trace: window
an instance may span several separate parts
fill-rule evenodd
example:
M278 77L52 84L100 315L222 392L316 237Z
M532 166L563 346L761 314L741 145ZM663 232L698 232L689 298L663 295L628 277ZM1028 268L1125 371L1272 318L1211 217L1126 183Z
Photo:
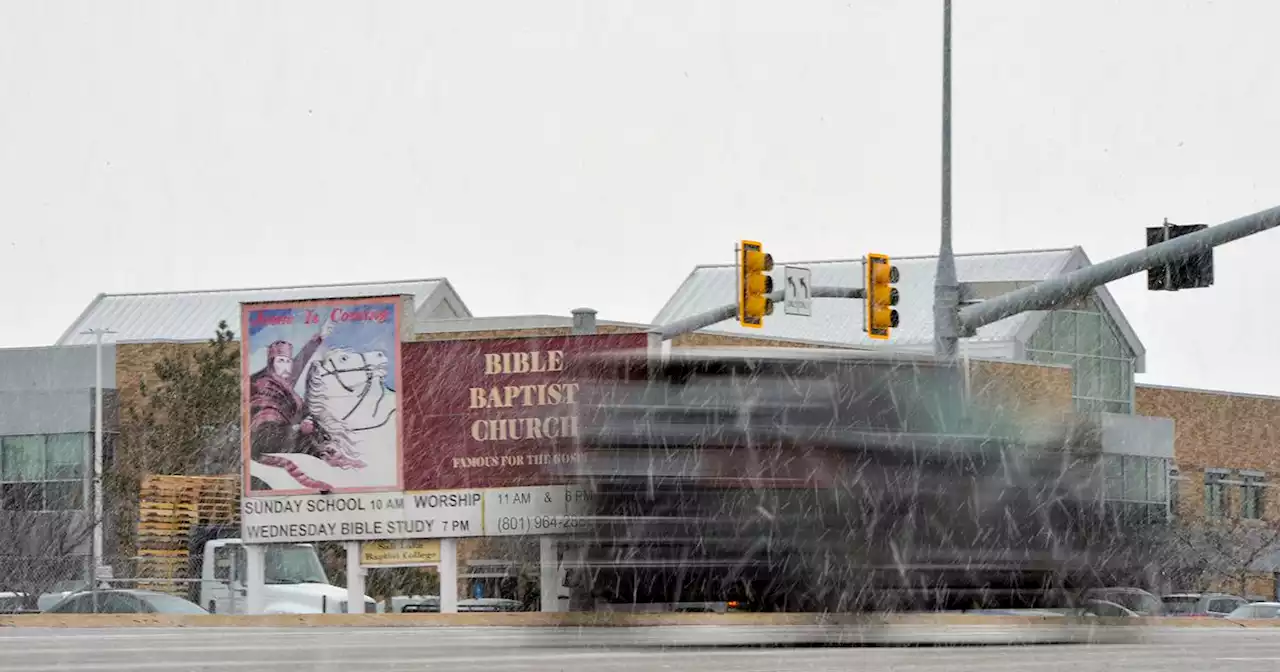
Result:
M42 511L75 510L82 508L84 503L84 479L87 450L87 434L54 434L0 437L0 509L14 511Z
M1147 484L1148 458L1140 456L1124 455L1123 464L1124 499L1131 501L1150 501L1147 490Z
M1105 454L1103 458L1104 468L1104 496L1107 501L1124 500L1123 460L1123 455Z
M1132 413L1132 396L1134 355L1114 322L1096 299L1091 297L1072 302L1049 313L1043 324L1027 343L1027 357L1033 361L1072 366L1073 371L1073 395L1077 410L1084 412Z
M1262 476L1257 474L1242 474L1241 495L1241 517L1247 519L1261 519L1264 515L1265 489Z
M1104 454L1103 459L1104 483L1104 495L1107 500L1159 505L1161 509L1165 507L1168 495L1166 480L1168 476L1167 459L1134 455Z
M1204 499L1206 517L1222 517L1227 510L1227 490L1224 482L1226 474L1221 472L1206 472L1205 477L1205 492Z
M2 444L3 453L0 457L0 479L7 482L24 481L39 481L44 479L44 436L24 436L4 437Z

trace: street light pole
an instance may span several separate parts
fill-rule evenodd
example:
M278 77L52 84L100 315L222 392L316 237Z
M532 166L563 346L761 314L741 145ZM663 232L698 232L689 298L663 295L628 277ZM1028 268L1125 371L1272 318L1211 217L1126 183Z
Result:
M959 327L958 313L959 307L959 286L952 247L951 130L951 44L952 0L943 0L944 11L943 40L942 123L941 218L941 240L936 272L934 312L934 337L935 355L949 359L955 359L958 349Z
M104 335L116 333L109 329L90 329L80 333L95 336L95 402L94 425L94 449L92 479L93 501L92 528L91 588L96 595L98 584L98 573L103 561L103 490L102 486L104 441L103 400L103 380L102 343Z

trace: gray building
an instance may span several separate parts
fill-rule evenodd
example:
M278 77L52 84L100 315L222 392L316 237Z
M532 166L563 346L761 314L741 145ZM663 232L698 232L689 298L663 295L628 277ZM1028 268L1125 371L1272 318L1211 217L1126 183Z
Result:
M91 481L95 409L95 348L91 346L0 349L0 591L40 591L57 582L87 577L91 547ZM105 455L111 455L119 416L115 409L115 366L114 347L102 346L103 368Z

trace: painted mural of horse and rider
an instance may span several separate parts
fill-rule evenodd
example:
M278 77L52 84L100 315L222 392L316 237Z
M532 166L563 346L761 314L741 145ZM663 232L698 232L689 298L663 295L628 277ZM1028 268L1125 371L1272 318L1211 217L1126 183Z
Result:
M335 328L333 321L326 321L295 353L292 341L278 338L266 346L266 363L248 379L251 490L256 491L286 491L376 488L395 483L398 477L397 432L397 401L387 353L381 350L358 351L350 347L329 347Z

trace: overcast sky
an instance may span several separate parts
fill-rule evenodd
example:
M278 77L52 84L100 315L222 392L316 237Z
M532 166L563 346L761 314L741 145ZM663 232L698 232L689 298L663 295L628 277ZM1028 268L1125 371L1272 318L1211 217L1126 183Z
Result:
M475 314L566 313L580 304L598 308L603 318L648 322L695 264L728 261L735 238L762 239L779 260L927 254L937 252L941 0L855 2L522 0L439 2L11 0L0 4L0 334L0 346L50 344L96 294L448 276ZM1143 245L1144 227L1161 221L1214 223L1280 204L1280 64L1274 54L1280 2L1171 0L955 0L955 245L962 252L1081 246L1097 262ZM1149 352L1147 382L1279 394L1274 287L1280 278L1280 231L1218 248L1214 289L1150 294L1141 275L1109 286Z

